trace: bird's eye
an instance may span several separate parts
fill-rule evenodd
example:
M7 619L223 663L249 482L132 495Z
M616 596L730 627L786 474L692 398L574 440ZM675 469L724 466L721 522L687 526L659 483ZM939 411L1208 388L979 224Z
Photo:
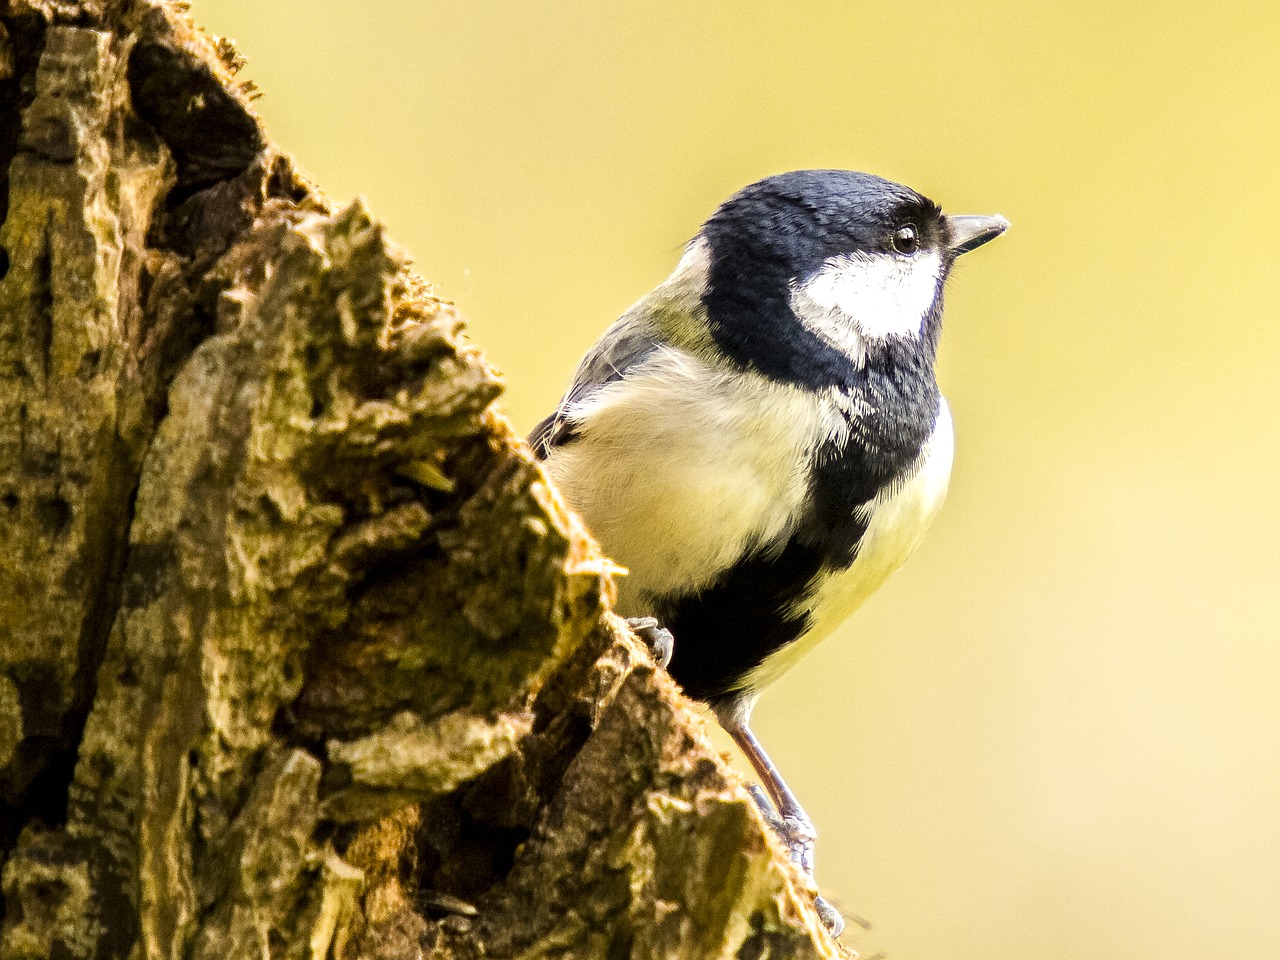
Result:
M893 250L902 255L912 255L919 249L919 236L915 227L909 224L899 227L894 233L891 240Z

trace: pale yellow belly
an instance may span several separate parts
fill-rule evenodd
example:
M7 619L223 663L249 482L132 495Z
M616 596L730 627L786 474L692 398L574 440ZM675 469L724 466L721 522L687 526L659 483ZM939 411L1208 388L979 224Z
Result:
M756 374L715 372L694 358L671 349L628 378L625 388L604 388L574 410L581 423L582 439L554 450L544 465L572 508L582 516L607 553L631 572L620 584L618 611L629 616L646 615L645 597L695 592L711 583L757 544L785 540L807 497L809 452L819 444L826 418L816 410L822 401L811 392L771 382Z

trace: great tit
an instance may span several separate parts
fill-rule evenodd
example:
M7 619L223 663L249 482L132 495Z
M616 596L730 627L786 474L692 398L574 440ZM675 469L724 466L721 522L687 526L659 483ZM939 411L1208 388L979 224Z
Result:
M854 612L911 554L943 502L953 461L952 419L934 377L946 279L957 257L1004 233L1009 223L1001 216L946 216L937 204L908 187L866 173L810 169L773 176L747 186L721 205L688 244L672 275L628 310L587 352L557 410L533 430L529 442L570 506L582 516L608 554L630 571L620 584L617 609L657 642L674 637L668 669L688 695L706 702L753 765L770 796L753 793L796 862L811 874L815 830L747 725L758 692ZM819 897L818 910L833 933L844 926L839 914Z

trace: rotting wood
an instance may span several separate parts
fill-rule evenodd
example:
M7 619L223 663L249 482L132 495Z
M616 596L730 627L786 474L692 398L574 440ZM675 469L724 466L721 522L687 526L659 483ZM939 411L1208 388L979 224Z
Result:
M0 712L1 958L405 958L414 957L816 957L837 955L808 906L812 893L780 853L739 782L714 753L695 714L608 609L614 569L567 512L494 406L501 386L478 352L464 341L456 313L411 272L361 203L336 210L267 139L236 76L235 51L195 30L178 5L152 0L11 0L0 14Z

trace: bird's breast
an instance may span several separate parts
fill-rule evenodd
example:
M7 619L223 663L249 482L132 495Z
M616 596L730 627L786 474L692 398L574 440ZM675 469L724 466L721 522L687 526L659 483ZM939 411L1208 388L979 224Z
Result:
M741 687L758 690L774 680L856 611L914 551L941 507L947 492L954 454L954 436L951 416L945 400L940 401L932 432L911 467L856 511L863 530L850 563L840 568L822 570L815 578L809 591L797 601L792 613L808 621L802 637L769 655L747 677Z
M693 593L714 581L744 555L766 544L785 541L805 507L809 486L807 458L828 428L820 415L821 402L813 394L751 373L717 371L684 351L665 347L619 382L605 386L571 410L579 437L551 454L545 466L573 508L582 515L608 553L631 572L620 584L619 610L628 614L648 613L647 597Z

